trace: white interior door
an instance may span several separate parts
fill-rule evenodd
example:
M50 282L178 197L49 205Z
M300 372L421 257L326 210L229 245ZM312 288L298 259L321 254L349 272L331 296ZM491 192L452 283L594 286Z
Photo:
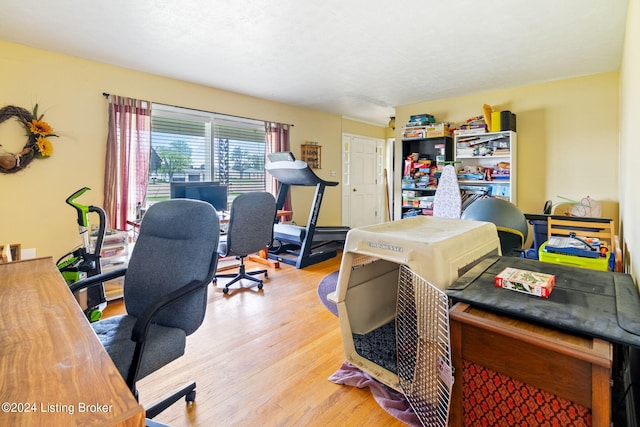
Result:
M356 135L344 135L343 137L343 224L353 228L379 223L384 220L384 211L383 174L384 140Z

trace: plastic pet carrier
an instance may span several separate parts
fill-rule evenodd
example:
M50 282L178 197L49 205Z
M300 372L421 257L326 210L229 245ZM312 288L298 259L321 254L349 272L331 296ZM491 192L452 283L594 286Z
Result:
M447 426L449 400L453 379L450 356L448 314L448 299L443 291L460 276L486 256L500 254L500 244L495 225L485 222L420 216L351 230L347 235L336 290L331 297L337 304L344 349L348 361L377 380L396 390L403 392L423 424L431 426Z

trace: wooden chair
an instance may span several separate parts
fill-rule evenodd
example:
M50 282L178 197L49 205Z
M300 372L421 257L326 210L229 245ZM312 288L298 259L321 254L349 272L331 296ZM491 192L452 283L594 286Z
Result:
M596 218L569 216L562 216L552 215L547 218L548 230L548 238L555 236L569 236L572 232L578 237L583 237L598 238L602 244L609 249L611 256L615 256L615 260L614 271L622 272L622 252L620 248L619 239L615 232L615 224L612 219L604 218Z

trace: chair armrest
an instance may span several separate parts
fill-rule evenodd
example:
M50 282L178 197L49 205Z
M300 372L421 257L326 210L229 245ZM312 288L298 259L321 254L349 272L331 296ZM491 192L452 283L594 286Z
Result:
M151 322L159 310L201 289L201 288L209 285L209 281L202 281L194 280L186 285L170 293L159 299L146 308L142 315L137 320L133 328L131 337L132 341L139 343L143 342L146 337Z
M123 276L126 272L127 268L122 268L93 276L80 280L69 285L69 287L72 293L75 293L82 289L86 289L87 288L113 279L119 277Z
M195 280L186 285L168 294L151 304L136 321L132 330L131 339L135 343L135 347L130 368L126 379L126 383L135 395L135 386L145 344L146 337L148 333L151 322L159 310L182 298L191 294L197 291L201 288L209 285L210 280L199 281Z

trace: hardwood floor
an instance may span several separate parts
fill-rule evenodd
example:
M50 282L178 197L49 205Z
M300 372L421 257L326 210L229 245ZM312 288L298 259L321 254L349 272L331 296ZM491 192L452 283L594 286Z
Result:
M405 426L379 407L368 389L337 385L327 380L345 361L340 332L339 320L324 307L317 296L317 285L324 276L339 269L340 257L331 260L300 270L284 264L278 269L269 268L269 275L261 292L255 288L233 289L225 296L220 285L209 289L207 314L202 326L187 339L187 349L184 356L139 382L140 403L148 405L193 379L197 381L197 397L194 405L188 408L182 400L154 419L175 427L188 426ZM104 315L116 313L122 309L122 305L110 303ZM263 268L259 263L247 262L248 269Z

